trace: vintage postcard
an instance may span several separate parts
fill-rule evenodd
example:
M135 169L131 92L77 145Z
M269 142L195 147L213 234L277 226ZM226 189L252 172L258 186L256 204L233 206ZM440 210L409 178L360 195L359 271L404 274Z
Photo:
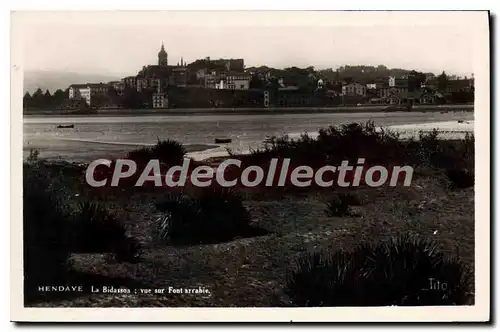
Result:
M44 11L12 12L11 17L11 114L12 124L11 317L13 321L301 322L415 321L420 322L485 321L490 320L490 88L489 11L349 11Z

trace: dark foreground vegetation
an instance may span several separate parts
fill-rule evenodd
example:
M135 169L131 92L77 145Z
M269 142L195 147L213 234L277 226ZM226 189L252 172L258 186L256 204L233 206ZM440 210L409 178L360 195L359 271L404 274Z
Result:
M376 244L362 243L350 252L340 250L332 254L313 253L299 260L297 271L291 271L287 277L287 287L285 291L289 296L293 305L300 306L387 306L396 305L400 306L435 305L457 305L467 303L470 294L468 288L471 276L456 258L447 258L438 250L436 245L428 240L404 235L385 243L383 242ZM446 285L445 289L438 288L437 281L442 285Z
M158 235L161 240L171 244L186 244L217 243L229 241L237 238L267 235L268 231L250 225L251 217L238 193L230 189L220 188L209 188L200 190L190 197L183 194L174 194L155 206L164 213L158 220Z
M163 188L139 188L128 186L113 188L91 188L85 182L83 166L37 160L35 151L24 165L24 250L25 302L27 306L100 306L105 307L152 306L375 306L398 305L461 305L474 303L474 136L452 142L439 140L438 133L422 134L418 139L402 140L394 133L376 130L372 123L327 128L316 140L305 136L295 142L285 137L272 139L266 147L240 158L244 165L264 165L273 157L290 157L294 162L314 166L337 163L345 159L355 162L358 157L364 157L370 165L412 165L415 170L411 186L370 188L364 185L348 188L280 188L250 189L196 188L190 187L167 191ZM148 158L158 158L168 165L179 165L186 152L178 142L159 140L157 146L130 152L130 159L147 162ZM169 289L206 287L209 295L154 293L140 290ZM83 292L40 292L40 286L83 285ZM91 293L89 289L105 287L124 290L113 294ZM431 279L446 285L446 289L432 287Z

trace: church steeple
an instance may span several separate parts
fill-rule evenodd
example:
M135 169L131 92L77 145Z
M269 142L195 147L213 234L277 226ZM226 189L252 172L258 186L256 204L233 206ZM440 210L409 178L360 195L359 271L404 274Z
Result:
M163 42L162 41L161 49L159 53L158 54L158 65L161 66L168 66L168 53L165 51Z

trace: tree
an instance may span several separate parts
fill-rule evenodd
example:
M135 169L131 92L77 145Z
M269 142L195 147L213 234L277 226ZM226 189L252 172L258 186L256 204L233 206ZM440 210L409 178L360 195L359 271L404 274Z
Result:
M308 73L315 73L315 68L314 66L310 66L305 69Z
M45 108L46 107L51 107L53 103L53 99L51 94L50 93L48 88L43 96L42 100L42 104L41 106Z
M23 97L23 108L27 108L31 106L32 106L31 99L31 94L30 96L29 92L26 92L24 96Z
M68 94L67 94L63 91L60 89L59 89L55 91L53 95L53 100L55 105L59 105L64 102L64 100L68 98Z
M439 75L437 79L437 86L439 91L445 91L447 86L448 80L446 73L443 70L442 74Z
M43 99L44 97L43 92L39 87L32 96L31 101L31 106L38 108L43 107Z

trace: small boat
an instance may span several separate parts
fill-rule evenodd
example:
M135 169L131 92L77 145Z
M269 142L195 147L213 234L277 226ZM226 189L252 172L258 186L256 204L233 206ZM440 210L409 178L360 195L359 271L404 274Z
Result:
M462 120L458 120L458 123L464 123L464 121Z
M228 138L215 138L215 143L231 143L232 141L232 139Z
M262 141L265 143L270 143L272 142L274 137L272 136L266 135L264 140Z
M63 128L74 128L74 124L69 124L71 125L58 125L57 127L58 129Z

